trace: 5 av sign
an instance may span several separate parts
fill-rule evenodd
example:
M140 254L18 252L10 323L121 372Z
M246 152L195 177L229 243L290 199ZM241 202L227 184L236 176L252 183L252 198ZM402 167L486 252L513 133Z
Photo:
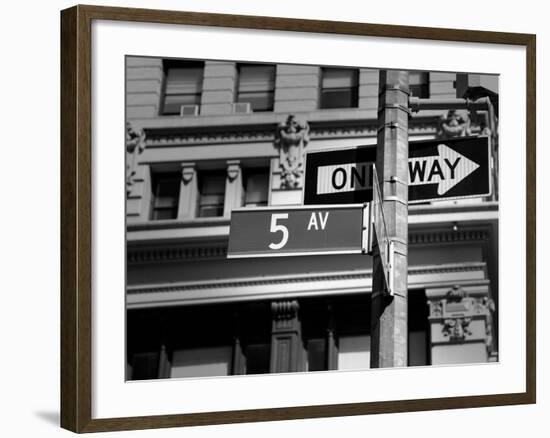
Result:
M368 251L370 241L369 206L361 204L325 206L300 206L247 208L233 210L231 215L230 234L227 258L287 256L323 254L360 254Z
M434 140L409 143L409 157L408 161L409 177L409 203L415 203L437 200L487 196L491 194L490 161L488 137L469 137L446 140ZM376 147L359 147L358 148L307 153L304 195L304 204L312 204L362 202L372 201L372 165L376 160Z

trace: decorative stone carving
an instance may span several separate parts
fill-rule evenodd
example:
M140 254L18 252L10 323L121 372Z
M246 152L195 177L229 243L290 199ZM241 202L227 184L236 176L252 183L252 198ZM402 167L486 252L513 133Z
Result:
M469 115L465 112L460 113L455 110L449 110L446 116L442 116L439 121L438 129L436 134L437 138L442 139L467 136L472 134L471 129L471 121Z
M272 302L271 306L272 310L274 323L277 329L284 328L293 326L293 321L297 316L299 306L296 300L290 301L280 301Z
M431 301L429 302L430 312L430 317L434 318L437 317L441 317L443 314L443 303L440 299L440 301Z
M304 363L302 359L303 349L303 345L301 339L301 324L298 315L299 304L297 300L273 301L271 305L272 311L272 334L271 349L270 372L281 372L304 371L303 367Z
M138 156L145 150L145 132L141 129L135 129L129 121L126 124L126 190L127 196L130 195L133 186L135 182L136 177Z
M181 163L180 168L181 168L181 172L182 180L185 185L187 185L192 181L195 174L195 163Z
M175 132L167 132L162 129L150 127L147 130L147 148L173 146L187 146L207 144L207 145L218 144L229 145L234 143L251 142L274 142L277 136L273 129L257 128L251 126L244 130L231 127L225 129L219 128L214 131L207 129L200 131L184 128ZM376 136L377 132L377 121L362 118L357 120L349 120L344 123L334 123L320 120L316 122L315 127L310 128L309 135L310 139L330 139L339 140L343 138L352 138ZM409 134L420 135L434 135L438 127L432 120L414 119L409 121ZM476 124L473 129L479 129Z
M479 314L486 316L485 320L486 336L485 343L489 354L493 353L495 347L493 344L493 312L496 310L494 300L488 297L483 297L483 298L476 300L473 307L473 312Z
M490 312L488 311L495 311L495 304L493 300L491 298L487 297L482 297L484 298L477 299L474 304L473 309L474 312L478 314L486 314Z
M465 340L466 336L472 334L468 327L471 322L472 318L468 317L462 318L449 318L444 320L443 330L442 331L444 336L448 336L451 341L462 342Z
M446 296L447 302L459 302L463 300L463 299L467 297L467 293L462 287L458 285L454 285L452 289L447 292Z
M232 182L238 177L241 170L240 165L240 160L232 160L227 162L227 177L230 183L231 182Z
M307 122L300 123L296 120L295 116L291 114L287 118L286 122L280 124L277 128L275 139L275 145L279 150L279 163L281 174L280 189L297 189L302 187L302 183L304 150L309 141L309 126Z

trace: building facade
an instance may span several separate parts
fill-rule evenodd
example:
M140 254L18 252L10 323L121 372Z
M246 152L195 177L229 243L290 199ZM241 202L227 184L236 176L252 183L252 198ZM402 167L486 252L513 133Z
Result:
M372 257L363 255L335 255L245 259L226 259L231 212L234 208L302 204L304 152L361 146L376 148L379 71L374 69L131 57L126 59L127 379L142 379L370 368ZM498 197L495 190L490 197L409 205L408 342L408 365L413 366L498 361ZM497 180L496 131L490 132L486 114L432 110L410 115L409 141L468 135L488 135L492 138L495 184ZM455 73L409 72L411 95L433 99L455 98L461 78Z

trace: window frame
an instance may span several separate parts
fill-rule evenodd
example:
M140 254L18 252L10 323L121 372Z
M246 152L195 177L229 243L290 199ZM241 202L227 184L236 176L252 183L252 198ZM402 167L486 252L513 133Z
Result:
M151 170L151 192L150 211L149 218L154 221L163 220L174 220L178 218L179 199L181 191L181 176L179 172L171 171L157 171ZM172 181L176 187L175 196L171 197L166 196L162 198L169 198L174 200L173 205L167 206L157 206L156 203L159 198L158 190L160 190L159 183L168 181ZM170 217L157 217L156 211L167 211L172 209L173 213Z
M360 72L358 68L326 67L321 67L320 72L320 84L319 107L321 109L334 109L357 108L359 107L359 78ZM326 87L324 84L328 72L336 73L337 72L348 72L352 75L351 80L352 85L348 87ZM329 103L327 97L330 93L341 92L346 90L349 90L349 104L343 106L332 103Z
M197 201L195 218L203 218L224 217L225 197L227 186L227 168L214 168L212 169L197 169ZM209 175L207 174L219 176L223 178L223 188L220 192L203 194L203 186L205 175ZM222 202L216 204L212 203L204 204L202 202L206 196L218 196ZM203 207L215 207L218 214L212 215L205 215L201 214Z
M242 199L242 203L243 207L251 207L268 206L270 197L270 180L271 174L269 165L264 166L252 167L245 167L241 168L242 176L242 188L243 192ZM248 202L249 189L248 185L250 176L260 175L265 176L267 180L265 190L265 204L262 195L261 202Z
M274 110L275 100L275 95L277 71L276 64L246 63L237 63L236 68L236 73L237 77L235 91L235 103L250 103L251 111L254 112L268 112ZM259 86L255 89L243 91L241 89L243 77L243 68L249 69L262 68L269 68L271 71L270 77L263 88ZM259 108L255 106L253 101L249 101L245 99L242 99L243 95L256 94L260 93L266 93L268 104L264 107Z
M419 98L430 98L430 76L429 72L425 71L413 71L409 73L409 85L410 95ZM410 79L416 77L414 76L418 75L419 80L413 83ZM421 90L415 93L414 90Z
M201 61L180 59L163 59L163 76L162 95L159 107L159 116L169 116L180 115L179 111L177 112L166 112L166 101L168 96L195 96L194 103L181 103L180 108L184 105L196 105L200 107L201 104L202 94L204 90L204 80L205 62ZM200 69L200 91L193 93L167 93L169 78L169 69L179 69L183 70L188 69Z

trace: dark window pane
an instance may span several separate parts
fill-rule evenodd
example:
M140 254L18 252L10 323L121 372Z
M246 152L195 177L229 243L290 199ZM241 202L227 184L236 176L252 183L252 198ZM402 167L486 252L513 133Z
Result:
M358 103L358 69L327 68L322 68L321 96L321 108L336 108L357 107Z
M161 200L172 200L176 199L179 195L180 187L180 179L174 176L170 176L162 176L155 180L155 198L160 201Z
M244 172L245 205L246 206L266 206L268 202L269 168L264 169L251 169Z
M202 196L210 195L214 195L223 193L225 188L225 171L205 171L200 173L200 191Z
M321 338L315 339L309 339L307 342L308 370L309 371L319 371L327 369L326 358L326 343L325 339Z
M269 373L270 367L270 344L266 343L255 343L247 345L244 352L246 359L246 374L256 374Z
M132 362L132 380L137 380L154 379L158 378L159 353L155 352L147 352L143 353L137 353L133 355Z
M412 96L420 98L429 98L429 89L428 84L422 84L418 85L410 85L410 92Z
M425 72L409 72L409 83L410 91L411 95L420 98L429 98L429 73Z
M321 107L325 109L336 108L351 108L357 106L357 95L356 88L351 89L339 89L323 90L321 97Z
M177 218L177 214L181 179L178 173L160 173L152 175L152 220L165 219L173 219Z
M408 343L408 366L414 366L429 365L430 360L429 355L429 344L428 340L429 326L429 309L426 296L425 291L421 290L410 290L408 296Z
M199 194L198 217L213 217L222 216L224 208L225 186L226 174L225 170L217 171L203 171L199 173Z

